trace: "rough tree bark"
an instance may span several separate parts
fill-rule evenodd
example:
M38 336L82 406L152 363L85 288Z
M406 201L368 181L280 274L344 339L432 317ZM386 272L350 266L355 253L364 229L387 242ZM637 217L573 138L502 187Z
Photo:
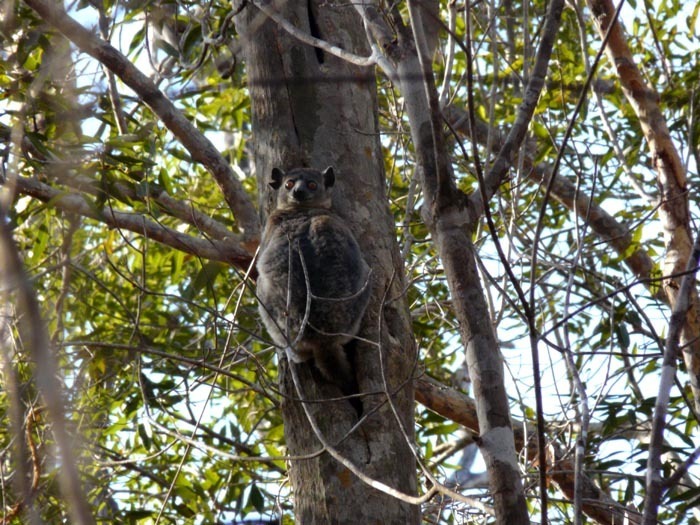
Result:
M255 165L261 192L266 186L266 179L274 165L286 169L302 165L322 169L331 164L337 171L335 206L353 230L373 271L373 296L360 334L364 339L382 344L358 343L355 362L365 420L354 430L358 415L347 400L328 401L341 393L333 386L321 382L310 365L296 365L306 408L328 443L366 475L405 494L414 496L417 491L413 445L413 392L411 380L415 357L408 310L403 299L403 272L384 189L385 181L378 131L375 74L371 67L357 67L294 39L249 2L237 24L243 46L252 101ZM304 525L318 523L419 523L419 508L367 485L327 453L315 436L295 388L287 361L280 358L280 387L285 399L282 406L289 455L309 457L290 461L296 520ZM277 8L285 19L306 33L332 41L344 49L368 51L363 26L359 16L342 1L287 2ZM269 210L269 197L262 206Z

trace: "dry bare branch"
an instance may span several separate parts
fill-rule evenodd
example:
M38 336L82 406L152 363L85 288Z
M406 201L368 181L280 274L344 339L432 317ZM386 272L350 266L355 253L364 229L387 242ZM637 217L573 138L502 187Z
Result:
M488 201L503 181L508 171L513 165L523 143L545 82L550 59L560 24L564 1L554 1L548 3L547 9L548 13L543 28L542 35L535 58L535 62L528 81L522 101L517 110L515 120L503 142L498 154L489 171L484 177L483 192L475 192L470 199L470 203L476 215L481 216L485 205L482 195Z

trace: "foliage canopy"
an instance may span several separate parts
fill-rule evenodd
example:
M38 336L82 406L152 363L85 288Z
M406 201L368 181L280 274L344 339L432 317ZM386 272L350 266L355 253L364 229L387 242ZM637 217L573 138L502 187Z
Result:
M23 2L6 2L0 36L0 133L2 157L0 219L9 227L41 309L65 390L65 412L87 498L98 522L225 522L260 515L292 522L276 356L262 328L244 256L248 240L215 178L173 134L147 103ZM572 2L564 11L545 82L523 147L514 154L507 178L491 199L473 235L491 320L504 357L511 414L527 434L536 425L535 373L541 381L547 444L573 465L577 442L585 447L579 468L622 508L642 509L646 495L647 454L671 312L660 277L668 274L668 251L655 157L608 55L598 56L602 41L588 6ZM108 41L149 76L187 119L221 151L253 203L258 201L247 79L234 22L241 9L254 9L253 3L104 1L70 4L70 15ZM546 13L544 1L528 2L440 2L438 40L433 63L456 184L467 195L479 195L479 179L490 169L524 99ZM427 204L414 172L416 160L403 93L378 69L379 117L387 191L410 287L406 290L419 354L418 371L469 394L464 351L441 258L420 209ZM5 281L3 303L3 367L0 414L13 424L0 428L2 494L8 519L20 504L48 523L68 519L58 476L61 465L50 418L42 400L20 302ZM697 236L700 117L699 6L668 0L655 7L649 2L629 2L622 12L629 47L646 83L654 89L687 178L688 226ZM668 487L657 517L662 523L693 523L700 503L697 467L691 467L699 438L697 401L688 381L688 363L682 362L670 395L663 453L663 475L689 470ZM422 462L442 481L473 481L463 493L490 505L488 490L471 469L474 431L419 403L415 415L416 442ZM442 497L424 504L424 520L436 523L481 523L483 510ZM550 487L549 518L553 524L572 522L576 503L559 481ZM539 513L536 464L523 452L520 461L530 512ZM9 488L24 474L30 478L32 501ZM392 14L409 23L408 7L398 2ZM539 371L532 369L531 338L537 339ZM530 326L518 285L535 315ZM24 441L24 458L15 451L16 441ZM225 253L218 249L228 242L239 248Z

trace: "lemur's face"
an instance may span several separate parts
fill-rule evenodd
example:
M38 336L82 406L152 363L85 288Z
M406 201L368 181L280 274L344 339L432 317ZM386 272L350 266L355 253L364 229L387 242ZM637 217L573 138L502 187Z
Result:
M279 195L287 202L294 201L301 204L308 202L312 202L324 193L323 186L319 183L318 179L311 174L303 174L296 176L289 176L284 179L282 188Z
M277 169L273 170L271 186L277 190L277 209L287 209L299 207L310 208L331 208L331 188L333 184L332 170L324 173L310 169L295 169L285 173Z

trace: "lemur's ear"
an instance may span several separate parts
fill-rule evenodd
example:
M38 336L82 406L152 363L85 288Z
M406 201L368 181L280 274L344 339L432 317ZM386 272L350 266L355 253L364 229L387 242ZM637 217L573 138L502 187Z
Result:
M271 175L271 179L269 182L269 186L276 190L281 186L285 173L279 168L276 167L272 169Z
M335 176L334 172L333 167L328 167L323 173L323 178L325 187L328 188L333 186L335 181Z

